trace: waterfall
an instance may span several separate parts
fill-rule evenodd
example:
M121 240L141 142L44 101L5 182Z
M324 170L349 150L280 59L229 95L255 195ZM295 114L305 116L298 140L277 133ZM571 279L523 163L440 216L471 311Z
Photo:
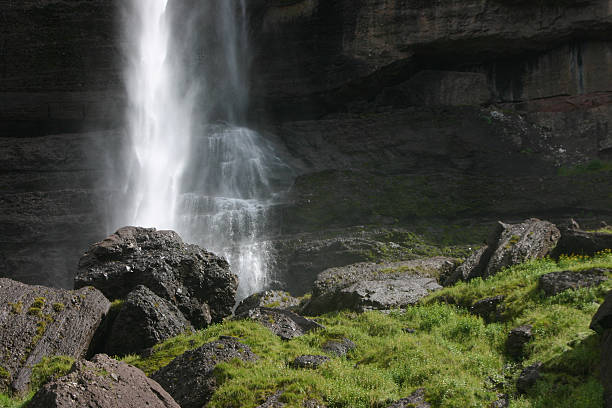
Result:
M196 3L199 13L193 13L187 5L186 11L203 19L183 20L172 17L172 0L129 0L124 19L127 65L125 76L129 104L127 119L131 152L126 180L123 184L127 204L115 209L116 218L127 224L177 230L187 242L196 243L227 258L233 270L240 278L239 296L243 297L267 287L269 275L269 244L266 239L269 209L280 201L293 178L293 173L277 152L277 146L244 124L248 103L248 47L246 6L244 0L212 0Z

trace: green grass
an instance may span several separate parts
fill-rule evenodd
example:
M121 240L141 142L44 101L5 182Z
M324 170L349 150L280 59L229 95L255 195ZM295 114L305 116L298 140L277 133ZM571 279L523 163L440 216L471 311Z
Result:
M74 363L74 359L66 356L56 356L52 357L44 357L43 360L32 368L32 375L30 385L31 390L23 396L13 396L9 394L0 393L0 408L21 408L26 406L38 389L48 382L67 374Z
M439 291L425 299L420 304L405 311L355 313L346 311L322 315L317 320L327 328L289 341L282 341L258 323L250 321L228 321L197 332L184 334L156 346L150 357L127 356L123 360L142 369L149 375L183 353L225 335L237 337L260 357L258 361L248 363L236 360L218 365L215 374L219 387L208 407L256 407L277 390L284 390L281 400L289 407L300 407L304 400L315 398L331 408L384 407L422 387L426 389L426 397L433 407L488 407L500 392L512 395L511 408L573 407L590 408L603 406L603 390L598 381L599 336L588 328L591 319L612 284L607 282L597 287L566 292L547 298L536 287L541 274L563 270L578 270L595 267L612 267L612 253L608 251L591 258L581 256L561 257L558 261L547 259L530 262L507 269L486 280L478 279ZM321 347L327 340L345 338L353 340L358 347L345 357L334 357L317 370L294 369L287 366L296 356L304 354L323 354ZM505 355L505 340L510 329L522 324L533 324L534 339L526 346L526 360L517 363ZM477 300L500 294L505 295L503 321L488 324L469 313L469 307ZM527 395L517 396L514 384L522 368L537 361L543 362L542 378ZM0 398L0 406L14 407L21 406L11 400L5 406ZM416 333L403 333L402 328L414 328Z
M578 175L587 173L606 172L612 171L612 161L604 160L591 160L591 161L581 164L575 166L567 167L562 167L558 169L558 174L562 176L567 176Z

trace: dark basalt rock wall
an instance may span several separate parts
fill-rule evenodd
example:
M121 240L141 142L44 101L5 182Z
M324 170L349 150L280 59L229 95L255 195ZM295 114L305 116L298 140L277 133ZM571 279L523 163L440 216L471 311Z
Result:
M611 176L601 162L612 161L612 10L608 0L526 1L495 0L437 1L410 0L249 0L251 45L251 126L284 140L301 174L291 194L292 204L278 210L283 235L368 224L409 225L417 219L495 218L518 219L535 216L554 220L569 215L612 220ZM27 282L69 287L80 251L118 226L104 224L110 218L104 201L114 199L108 182L110 169L120 168L121 158L113 156L121 147L124 98L121 76L120 0L0 0L2 51L0 58L0 179L0 224L5 232L0 239L0 274ZM176 3L175 18L199 18L197 0Z

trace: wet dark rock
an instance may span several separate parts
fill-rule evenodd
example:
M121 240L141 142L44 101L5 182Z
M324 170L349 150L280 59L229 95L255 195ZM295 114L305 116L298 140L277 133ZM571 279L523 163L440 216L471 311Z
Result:
M373 309L384 310L402 308L414 304L431 292L442 288L437 282L439 276L456 267L453 259L442 257L436 257L409 261L385 264L362 263L336 268L329 269L319 274L314 286L311 300L304 308L304 313L315 315L335 310L348 309L359 311Z
M110 302L96 289L89 287L74 291L27 285L7 279L1 278L0 286L0 366L8 372L9 377L0 383L0 387L9 387L15 391L22 392L27 390L33 366L41 361L43 357L60 355L69 356L77 359L86 357L92 341L100 325L110 306Z
M223 336L218 340L204 345L196 349L188 351L173 360L166 366L154 373L151 377L161 385L177 402L183 408L201 408L209 401L217 387L217 383L213 372L217 364L236 358L246 361L255 361L257 357L248 346L241 343L235 338Z
M230 270L227 261L195 245L185 245L176 232L134 227L123 227L103 241L91 246L79 262L79 272L75 280L75 287L94 286L111 299L123 299L139 285L145 286L162 298L176 305L195 328L206 327L211 321L219 322L225 317L231 315L235 300L238 279Z
M561 237L557 246L553 254L556 257L565 254L569 255L573 254L588 255L593 255L598 252L612 248L612 234L600 232L589 232L577 229L562 229Z
M532 325L524 325L515 328L511 330L508 336L506 343L506 351L509 356L517 360L525 356L525 345L533 338L532 329Z
M590 326L591 329L601 334L607 330L612 329L612 290L606 296L604 301L595 314L592 319Z
M156 382L148 377L140 370L125 363L114 360L105 355L96 355L91 361L80 361L76 362L70 373L66 376L47 384L37 392L28 405L31 408L66 408L70 407L127 408L140 408L145 406L159 408L180 408L170 395Z
M329 340L324 343L322 347L323 351L334 354L340 357L345 356L349 352L356 348L356 344L349 339L345 338L340 340Z
M502 304L505 299L505 295L497 295L497 296L485 298L477 301L471 306L470 311L472 313L483 318L485 321L490 322L497 321L501 320Z
M170 338L192 329L191 325L176 306L155 294L144 286L140 285L127 296L113 322L106 339L105 352L111 355L123 355L140 352Z
M314 321L286 310L260 307L248 311L236 316L238 318L255 320L271 330L275 334L284 340L289 340L293 338L301 336L312 330L321 329L325 327Z
M387 408L429 408L432 406L425 401L425 389L420 388L407 397L399 400L388 406Z
M324 363L330 360L330 357L326 356L318 355L304 355L296 357L291 363L290 366L297 369L297 368L316 369L320 367Z
M550 254L557 244L561 233L553 223L533 218L518 224L507 224L499 222L488 238L486 246L473 253L449 278L444 284L448 285L460 280L468 280L478 277L488 277L494 275L502 269L533 259L542 258Z
M235 311L235 315L241 315L253 309L261 307L290 310L294 310L300 305L300 300L292 296L287 292L276 290L268 290L254 294L242 300L237 307Z
M534 385L540 377L540 370L542 366L542 362L537 362L523 369L517 381L516 387L519 393L524 394Z
M609 279L606 273L611 273L612 270L600 268L594 268L589 270L577 271L569 271L553 272L540 276L539 281L539 288L548 296L554 296L566 290L572 289L587 288L597 286Z

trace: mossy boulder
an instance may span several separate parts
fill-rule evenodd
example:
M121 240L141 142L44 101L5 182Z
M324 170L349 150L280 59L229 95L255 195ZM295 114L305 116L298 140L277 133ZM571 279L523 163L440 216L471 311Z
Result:
M109 408L113 407L132 408L148 407L155 408L180 408L168 393L155 381L146 377L142 371L125 363L114 360L105 355L97 355L90 361L78 361L69 374L43 386L34 396L27 407L34 408L51 408L90 407Z
M186 245L175 231L158 231L152 228L124 227L101 242L92 245L79 261L79 271L75 279L75 287L92 286L96 287L110 299L123 299L140 284L147 287L158 296L174 304L196 328L206 327L212 321L219 322L225 317L230 315L235 304L238 279L231 271L226 260L195 245Z
M416 302L431 292L442 288L438 283L439 278L448 274L457 266L453 258L438 257L408 261L384 264L362 263L336 268L330 268L319 275L313 287L312 297L309 303L305 306L304 313L314 315L336 310L349 309L359 311L374 309L382 310L386 309L403 308Z
M101 292L91 287L87 287L74 291L27 285L8 279L0 279L0 368L0 384L19 393L27 391L31 380L32 368L46 357L61 355L77 359L87 356L92 341L103 319L110 307L110 303Z

